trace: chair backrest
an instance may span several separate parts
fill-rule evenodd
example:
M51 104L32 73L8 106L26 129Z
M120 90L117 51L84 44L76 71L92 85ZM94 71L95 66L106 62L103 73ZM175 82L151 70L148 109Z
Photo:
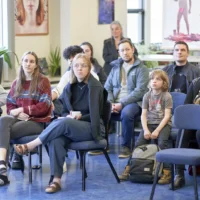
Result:
M186 97L186 94L185 93L177 92L172 92L169 94L171 94L173 102L172 113L173 116L174 112L174 111L178 106L183 105Z
M183 105L176 108L174 114L174 123L177 128L181 129L196 130L200 130L200 105L190 104L185 104L187 105Z

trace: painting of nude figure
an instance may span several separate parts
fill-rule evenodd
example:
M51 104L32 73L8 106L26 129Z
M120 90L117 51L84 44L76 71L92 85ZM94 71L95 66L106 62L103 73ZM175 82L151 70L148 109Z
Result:
M173 47L174 42L182 40L183 41L187 42L191 49L200 49L200 17L199 0L166 0L168 1L163 1L163 46L166 47Z

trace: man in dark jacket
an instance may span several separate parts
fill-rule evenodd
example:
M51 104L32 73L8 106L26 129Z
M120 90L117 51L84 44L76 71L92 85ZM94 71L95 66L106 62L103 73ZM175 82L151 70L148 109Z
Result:
M167 66L162 69L167 73L169 78L170 86L169 90L172 92L176 91L177 92L181 92L187 94L187 93L189 86L193 79L200 77L200 69L196 66L193 65L187 61L187 59L189 55L189 49L188 44L182 41L179 41L175 43L174 48L174 53L173 51L174 59L174 63Z
M126 158L130 156L131 152L131 140L133 136L134 132L134 121L137 117L141 115L141 109L138 103L142 101L143 96L147 90L148 78L149 73L148 70L134 54L134 48L129 39L124 39L119 42L119 53L121 58L112 62L111 65L113 66L105 84L105 87L108 92L108 99L112 104L112 114L111 119L114 119L116 117L120 118L122 122L122 134L123 138L122 147L118 158Z
M169 90L172 92L181 92L187 94L186 100L185 104L189 103L192 103L194 97L192 97L192 101L190 98L190 102L187 100L191 95L192 91L191 87L195 84L193 83L192 83L194 79L200 77L200 69L196 66L193 65L187 61L187 59L189 55L189 49L188 44L182 41L179 41L175 43L174 48L174 54L173 52L175 62L173 64L166 66L163 70L167 73L169 78L170 86ZM174 186L176 190L177 189L184 186L185 185L184 170L185 169L184 165L177 165L176 168L176 174L174 182ZM195 135L196 134L191 134L191 131L185 131L184 136L182 142L181 148L188 148L189 146L189 142L191 138L191 135ZM179 143L181 132L180 130L177 137L176 146L177 148ZM170 184L170 189L172 188ZM190 90L189 88L190 85Z

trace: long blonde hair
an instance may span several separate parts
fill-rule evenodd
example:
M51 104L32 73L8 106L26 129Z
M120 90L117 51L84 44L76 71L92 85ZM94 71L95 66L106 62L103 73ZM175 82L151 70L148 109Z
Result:
M87 76L85 77L84 82L87 81L90 74L91 66L92 68L90 60L86 54L80 53L76 55L73 59L71 73L70 80L70 84L76 83L77 81L77 79L74 73L74 65L79 58L80 60L80 58L84 60L84 62L87 66L89 68L89 72Z
M36 92L37 88L40 87L39 80L40 73L39 70L38 59L37 55L33 52L32 51L28 51L27 53L26 51L22 57L22 63L23 61L25 56L31 54L29 55L33 55L35 59L35 63L37 67L35 69L32 75L32 77L29 89L29 95L30 95L35 92ZM25 83L26 79L25 74L23 68L23 66L21 65L19 70L19 74L17 79L16 84L15 90L14 97L18 97L21 93L23 89L23 84Z
M25 8L24 7L23 0L17 0L17 6L16 4L17 10L17 15L16 17L20 25L24 25L24 24L26 20ZM44 0L39 0L39 3L38 8L36 12L36 23L37 25L41 25L44 20L44 14L45 16L44 9Z

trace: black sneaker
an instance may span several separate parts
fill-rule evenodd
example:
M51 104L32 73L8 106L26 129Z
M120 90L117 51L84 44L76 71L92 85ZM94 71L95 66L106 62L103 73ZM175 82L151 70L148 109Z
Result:
M131 153L131 151L128 147L124 146L123 145L120 151L120 155L119 153L118 158L126 158L130 157Z
M22 156L18 155L15 151L14 153L14 157L12 163L12 167L10 168L17 170L22 170L24 167L24 162Z

